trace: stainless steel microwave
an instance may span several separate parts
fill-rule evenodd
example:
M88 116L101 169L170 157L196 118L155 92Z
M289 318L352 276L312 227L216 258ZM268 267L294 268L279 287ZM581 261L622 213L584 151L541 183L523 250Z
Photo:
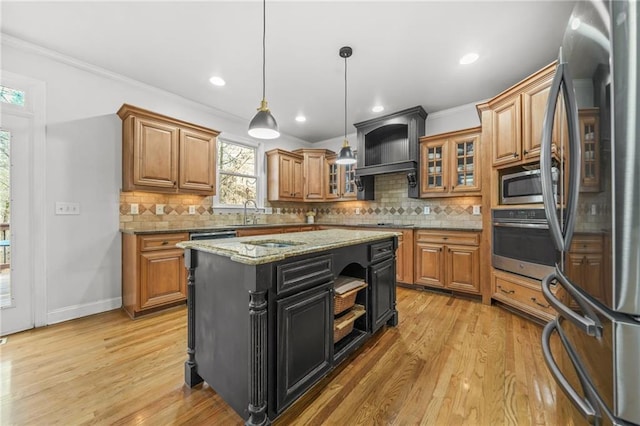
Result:
M501 179L501 187L500 196L501 204L516 204L543 203L542 196L542 190L540 170L536 169L521 172L503 175ZM552 175L553 189L557 201L558 190L558 186L557 182L559 173L557 168L552 168Z

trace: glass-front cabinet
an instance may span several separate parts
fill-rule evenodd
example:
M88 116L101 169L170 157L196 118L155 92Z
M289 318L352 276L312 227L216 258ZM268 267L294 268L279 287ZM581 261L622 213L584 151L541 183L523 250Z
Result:
M337 156L327 156L326 163L327 170L326 174L327 178L326 199L337 200L349 200L356 199L357 193L355 182L355 165L342 165L336 164L336 160Z
M580 192L596 192L600 191L600 171L599 132L598 120L599 108L579 109L579 125L580 137L582 145L581 174L581 179Z
M456 195L463 193L476 192L480 190L479 144L480 136L480 128L465 129L466 130L431 136L421 138L420 150L421 156L421 180L420 191L421 197Z

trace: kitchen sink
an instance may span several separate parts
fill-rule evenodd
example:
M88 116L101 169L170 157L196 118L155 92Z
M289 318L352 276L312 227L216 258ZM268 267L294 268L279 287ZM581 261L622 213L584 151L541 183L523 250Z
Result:
M305 244L306 243L288 241L266 240L261 241L252 241L244 242L244 244L264 247L271 248L284 248L296 246Z

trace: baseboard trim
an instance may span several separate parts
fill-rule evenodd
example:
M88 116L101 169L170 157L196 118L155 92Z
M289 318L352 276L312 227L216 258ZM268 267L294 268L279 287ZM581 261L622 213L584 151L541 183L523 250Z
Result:
M83 317L120 308L122 305L122 297L116 297L118 298L107 299L85 304L69 306L51 311L47 313L47 325L49 325Z

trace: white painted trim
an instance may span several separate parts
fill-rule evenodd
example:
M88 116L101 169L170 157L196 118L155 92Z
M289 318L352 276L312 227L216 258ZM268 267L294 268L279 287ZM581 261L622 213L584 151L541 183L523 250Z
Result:
M24 108L7 106L11 108L12 113L30 118L31 131L30 164L32 181L31 186L32 193L30 201L31 211L30 223L31 231L30 251L33 260L31 305L33 310L33 323L35 327L46 326L47 296L46 271L46 234L45 230L46 178L45 174L46 164L46 87L45 82L2 70L2 82L25 91L27 97L27 101Z
M263 209L266 196L266 183L267 179L266 172L264 165L264 143L229 134L218 136L218 141L224 141L232 144L243 145L256 150L256 164L257 188L256 201L258 209ZM244 208L237 206L233 206L220 204L219 199L219 188L217 188L216 194L213 198L213 208L231 213L239 209L241 213ZM220 182L220 171L217 167L216 172L216 180L218 186Z
M47 314L47 324L52 324L75 319L120 308L122 307L122 300L121 296L116 298L108 299L81 305L74 305L54 310Z

